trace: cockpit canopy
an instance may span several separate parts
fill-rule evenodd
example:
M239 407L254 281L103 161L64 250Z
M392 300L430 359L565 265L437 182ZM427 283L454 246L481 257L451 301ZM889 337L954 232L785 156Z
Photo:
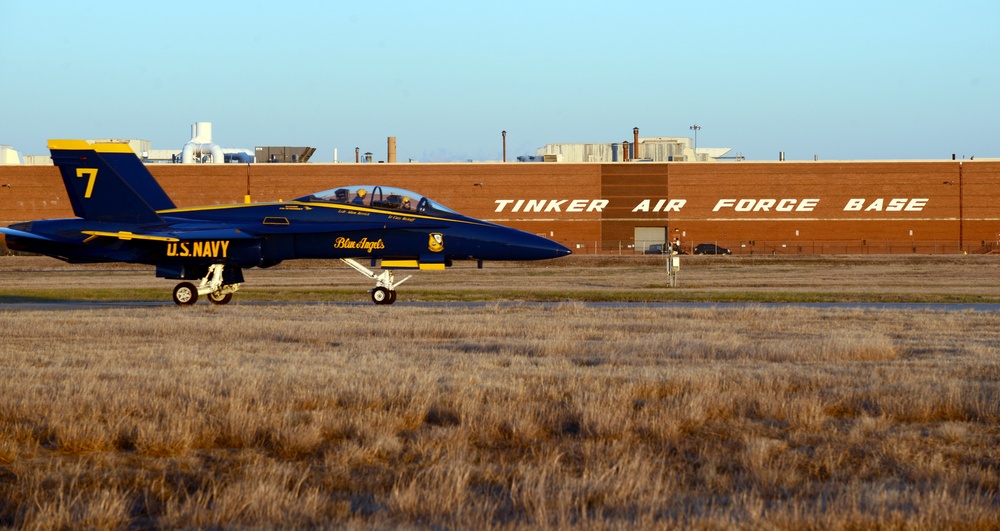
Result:
M434 201L408 190L399 188L376 185L356 185L331 189L296 199L298 201L311 202L316 201L349 204L374 208L399 211L403 213L439 215L457 214L456 212Z

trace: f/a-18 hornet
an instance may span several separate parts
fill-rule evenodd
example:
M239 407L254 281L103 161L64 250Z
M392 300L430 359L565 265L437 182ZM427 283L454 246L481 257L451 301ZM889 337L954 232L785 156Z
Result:
M182 280L173 290L173 300L179 305L193 305L202 294L215 304L227 304L244 281L243 269L256 267L267 268L291 259L339 259L376 282L370 293L375 304L392 304L396 299L396 288L411 277L395 280L393 269L443 270L455 260L541 260L569 255L570 249L539 236L462 215L426 197L402 189L376 185L339 187L283 202L239 203L178 209L127 144L93 143L81 140L49 140L53 163L59 168L76 218L37 220L0 228L10 249L52 256L70 263L121 262L155 265L157 277ZM377 274L355 259L379 261L382 271Z

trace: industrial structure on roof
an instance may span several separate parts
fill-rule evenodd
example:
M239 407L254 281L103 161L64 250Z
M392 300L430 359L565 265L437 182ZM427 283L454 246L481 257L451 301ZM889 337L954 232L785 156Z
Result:
M637 161L644 162L712 162L724 159L731 148L698 148L689 137L661 137L641 138L637 126L633 131L632 141L627 140L610 143L571 143L549 144L539 149L535 157L518 157L518 161L565 162L595 162L604 163ZM742 157L727 157L736 160L742 160ZM692 129L701 130L700 126L694 125Z
M655 137L651 138L639 138L637 143L624 142L620 143L570 143L548 144L538 150L536 157L519 157L518 161L575 162L598 162L605 163L634 161L639 162L712 162L722 160L732 148L693 148L691 138L677 137ZM638 153L633 152L636 145L638 146Z
M223 148L213 140L212 122L197 122L191 126L191 139L180 149L153 149L150 140L110 138L88 139L91 143L127 144L145 163L180 163L184 164L207 163L213 164L232 163L306 163L315 152L315 148L309 147L275 146L258 146L253 151L241 148ZM20 164L20 155L9 146L0 146L0 164ZM52 165L51 157L44 155L24 155L24 165Z
M726 157L732 148L698 148L689 137L638 137L638 128L634 128L632 141L596 143L552 143L538 149L535 155L516 157L518 162L592 162L601 163L638 161L653 162L712 162L728 158L740 161L743 157ZM274 146L258 146L252 151L240 148L223 148L213 140L212 122L197 122L191 126L191 139L180 149L153 149L150 140L109 138L87 139L93 143L106 143L127 144L146 163L301 163L308 162L317 149L310 147ZM11 146L0 146L0 164L20 164L20 156ZM52 160L46 155L24 155L24 163L30 165L50 165ZM396 163L396 137L388 137L387 162ZM376 162L372 152L360 153L360 148L355 148L355 162ZM335 149L334 162L338 162Z

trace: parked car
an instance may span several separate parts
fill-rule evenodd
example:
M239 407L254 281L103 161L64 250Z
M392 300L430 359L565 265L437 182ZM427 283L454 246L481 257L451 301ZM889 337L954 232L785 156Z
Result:
M717 255L721 254L728 255L732 254L730 250L710 243L701 243L694 247L693 254L698 255L700 254L705 255Z
M644 250L644 254L665 254L670 251L670 246L666 246L667 251L664 250L666 244L661 244L651 244L648 249ZM673 253L676 254L687 254L675 246L673 246Z

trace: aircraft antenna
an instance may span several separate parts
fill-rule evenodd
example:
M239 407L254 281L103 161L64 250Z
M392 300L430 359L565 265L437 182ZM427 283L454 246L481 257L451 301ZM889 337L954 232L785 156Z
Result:
M248 162L247 165L246 188L246 192L244 200L246 204L251 204L250 187L250 162Z

